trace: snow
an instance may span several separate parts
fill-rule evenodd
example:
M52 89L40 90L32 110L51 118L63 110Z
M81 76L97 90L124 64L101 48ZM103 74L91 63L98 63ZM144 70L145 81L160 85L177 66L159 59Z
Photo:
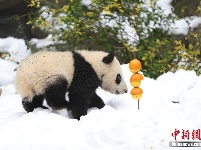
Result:
M191 16L192 17L181 18L183 19L176 20L174 24L171 25L172 29L169 33L180 34L182 34L187 35L188 33L189 27L193 28L191 30L197 27L201 24L201 17Z
M187 16L189 17L181 18L180 19L173 21L175 22L171 24L171 31L169 31L169 33L178 34L182 34L187 35L188 33L189 27L191 27L193 29L197 27L201 24L201 17L193 16ZM164 9L164 14L168 15L171 14L176 15L172 13L173 7L171 5L172 0L157 0L158 7L159 5L163 11Z
M52 35L50 33L46 38L42 39L32 38L30 42L32 45L36 45L34 46L39 49L42 48L43 48L52 44L55 44L52 39Z
M72 119L71 112L64 109L59 111L45 110L38 108L30 113L26 113L22 106L20 97L17 93L14 85L15 75L15 71L20 61L30 55L30 50L27 49L24 40L9 37L4 39L0 39L0 52L8 52L12 55L6 57L6 59L0 59L0 88L2 92L0 96L0 150L66 150L152 150L150 149L159 150L173 149L182 150L186 148L174 148L169 147L169 142L174 140L172 133L176 130L189 130L190 134L194 130L201 129L201 95L200 91L201 87L201 76L197 76L194 71L179 70L175 73L168 72L162 75L156 80L145 77L140 87L144 90L143 96L140 100L140 110L137 109L137 100L132 99L131 95L128 93L121 95L114 95L97 88L97 93L104 101L106 106L100 110L96 108L89 109L87 115L81 117L80 121ZM172 32L176 34L186 34L188 29L188 24L184 24L189 21L190 26L195 27L201 22L199 17L193 17L192 21L187 18L176 21ZM172 0L158 0L157 4L164 10L165 14L172 14L172 7L170 4ZM121 66L130 92L132 88L129 81L132 74L128 68L128 63ZM40 40L36 39L31 40L39 48L52 43L50 36L45 39ZM182 138L182 133L178 133L177 141L188 141ZM89 0L82 0L83 5L88 5L92 2ZM186 149L191 149L196 150L201 148L188 148ZM129 27L126 27L128 32L131 32ZM189 141L193 141L192 136L190 136ZM200 141L198 138L194 141Z
M168 33L177 35L180 34L187 35L190 27L192 31L193 30L201 24L201 17L194 16L190 16L188 17L177 19L175 19L174 22L171 20L169 20L169 24L168 24L159 18L158 18L157 22L155 22L151 21L149 25L146 25L142 23L141 25L144 29L143 34L144 32L143 37L147 38L148 34L148 29L161 28L166 31L168 26L169 27L170 26ZM105 12L103 11L100 15L102 25L105 26L115 27L119 25L120 23L123 28L123 32L119 31L118 35L119 39L123 38L124 39L128 39L128 44L130 44L136 46L136 44L139 39L139 34L138 36L135 30L132 26L131 27L128 20L125 16L124 20L122 20L121 17L116 14L115 13L111 14L111 12ZM163 14L167 16L171 14L175 18L179 18L172 12L173 8L171 4L172 0L157 0L156 3L161 9L163 13ZM161 12L154 10L150 7L151 5L151 1L149 0L145 0L143 6L142 4L141 8L147 10L154 15L154 13L161 13ZM147 14L142 12L140 16L140 17L145 19L146 21L147 15ZM112 17L112 19L104 16L104 15L108 13L113 16ZM120 20L120 22L116 21Z
M29 55L30 55L30 50L28 49L27 48L24 40L22 39L18 39L11 37L6 37L8 38L3 39L5 38L0 38L0 51L3 52L9 52L10 55L11 53L10 60L15 60L17 62L21 61L21 60Z
M11 62L5 62L4 60L0 59L0 85L5 85L9 83L13 83L14 81L15 73L14 69L15 70L16 67L17 69L17 65Z
M171 34L180 34L187 35L190 26L192 30L197 27L201 24L201 17L194 16L190 16L185 18L175 19L178 18L172 11L174 9L171 4L172 0L156 0L156 5L160 7L162 11L156 10L150 7L155 1L148 0L144 0L142 6L141 4L141 9L148 10L154 17L155 13L162 13L167 16L171 15L174 16L175 20L170 19L168 23L163 21L159 18L155 19L158 22L152 21L147 25L146 25L142 23L141 25L144 29L143 33L140 34L145 38L148 37L149 31L147 30L151 30L156 28L160 28L164 30L169 30L168 33ZM138 43L139 39L139 35L137 34L135 29L131 26L128 20L125 16L123 20L122 17L115 13L112 14L110 11L105 11L103 10L100 14L101 22L101 26L117 27L119 23L122 27L122 30L119 30L117 36L120 40L126 39L128 43L129 44L134 46ZM41 15L42 18L46 20L47 26L48 29L50 33L55 31L54 30L55 30L65 29L66 31L67 26L61 20L62 16L66 16L65 15L64 13L60 13L56 19L55 17L53 22L52 19L53 13L49 12L49 8L45 6L44 5L41 9L42 14ZM53 39L58 39L63 34L58 34L53 36L51 35L44 39L42 40L45 42L37 42L40 40L36 39L31 39L31 43L36 45L36 48L39 48L50 45L55 43ZM85 6L90 10L91 8L91 4L94 2L90 0L81 0L81 4ZM147 19L147 14L142 11L140 17L141 18ZM104 15L107 14L111 15L111 17L108 17ZM54 24L54 29L53 31L52 28L52 24ZM70 26L73 28L73 25Z
M0 56L0 86L3 85L5 85L9 83L13 83L14 82L15 72L14 70L17 68L17 64L15 64L19 62L23 59L29 55L30 55L30 50L28 50L25 44L25 41L21 39L17 39L12 37L8 37L4 39L2 38L0 38L0 52L3 53L9 53L10 55L11 56L7 55L4 61Z
M201 128L201 96L200 92L201 86L201 76L196 76L195 71L189 71L179 70L175 73L168 72L162 75L156 80L145 77L142 83L141 87L144 91L143 96L140 101L140 110L137 109L137 100L132 99L131 95L128 93L121 95L114 95L99 88L97 92L105 102L106 106L100 110L96 108L89 109L87 116L82 116L80 121L72 119L71 112L64 109L59 111L45 110L39 108L30 113L26 113L21 104L21 98L16 92L14 84L15 71L13 70L18 64L5 60L0 60L0 89L2 89L2 93L0 97L0 150L39 150L37 149L45 150L81 150L148 150L153 149L160 150L171 149L168 142L174 141L174 137L171 135L176 129L181 131L186 130L193 131ZM0 43L8 43L0 45L6 52L12 44L16 45L11 48L15 51L14 55L22 54L27 57L30 53L26 50L26 46L16 39L12 38L0 39ZM132 88L129 81L132 74L128 68L128 63L121 66L130 92ZM182 133L177 136L177 140L184 141L181 137ZM171 148L174 149L184 149L182 148ZM200 148L191 148L194 150ZM192 137L188 140L192 141ZM178 103L173 103L173 101Z
M161 7L164 11L165 14L167 15L173 13L172 11L173 7L171 5L172 0L158 0L157 3L157 5Z

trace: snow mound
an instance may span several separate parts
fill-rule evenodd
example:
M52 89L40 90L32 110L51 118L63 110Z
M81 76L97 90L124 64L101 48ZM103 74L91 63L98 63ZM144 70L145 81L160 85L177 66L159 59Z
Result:
M196 76L194 71L188 71L180 70L175 73L171 73L169 72L161 76L156 80L145 77L142 83L141 87L144 91L143 97L140 101L140 110L137 110L137 101L133 99L129 93L121 95L114 95L104 91L101 89L97 89L97 93L101 96L106 104L106 105L103 109L91 108L86 116L82 116L80 121L72 119L70 110L68 113L65 109L59 111L45 110L39 108L30 113L26 113L22 107L20 95L16 94L14 85L12 84L6 86L2 86L3 92L0 98L0 149L5 150L28 150L36 150L40 149L47 150L66 150L64 149L76 150L80 149L85 150L132 150L136 149L140 150L161 149L169 149L169 141L174 141L174 137L171 135L176 129L181 130L188 130L199 129L201 125L201 121L197 118L201 118L201 95L199 92L201 88L201 76ZM128 65L122 65L123 72L129 89L131 89L129 81L131 73L129 72ZM178 139L182 140L179 134ZM172 103L172 101L178 102L180 103Z

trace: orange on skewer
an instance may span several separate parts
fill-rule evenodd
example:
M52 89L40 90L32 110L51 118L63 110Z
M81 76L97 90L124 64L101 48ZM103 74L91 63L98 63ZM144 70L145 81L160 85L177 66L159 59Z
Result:
M142 66L140 61L136 59L132 59L134 60L131 60L129 64L129 68L132 73L134 73L138 72L141 68L141 66Z
M144 78L143 75L139 73L136 73L132 75L130 79L130 82L133 87L139 87L141 84L141 80L145 79Z
M134 99L139 100L142 96L143 90L140 88L136 87L132 89L130 93Z

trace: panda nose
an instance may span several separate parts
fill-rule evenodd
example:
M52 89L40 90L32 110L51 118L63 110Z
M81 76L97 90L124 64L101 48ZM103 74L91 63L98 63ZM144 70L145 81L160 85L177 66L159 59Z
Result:
M129 90L124 90L125 93L129 92L127 91Z

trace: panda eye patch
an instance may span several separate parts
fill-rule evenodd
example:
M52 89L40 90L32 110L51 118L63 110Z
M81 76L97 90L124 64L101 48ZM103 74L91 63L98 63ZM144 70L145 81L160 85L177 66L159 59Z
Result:
M117 74L115 82L118 84L120 84L121 80L121 75L119 74Z

